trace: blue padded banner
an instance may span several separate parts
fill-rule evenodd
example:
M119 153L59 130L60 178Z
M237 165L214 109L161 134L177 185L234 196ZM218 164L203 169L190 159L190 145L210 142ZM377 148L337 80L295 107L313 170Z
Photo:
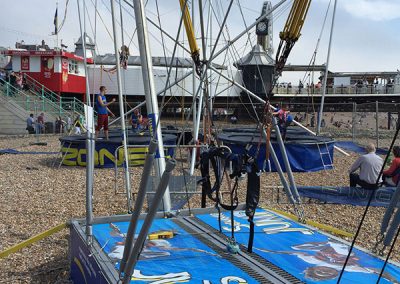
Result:
M380 206L387 207L396 189L395 187L381 187L374 191L368 190L358 187L345 187L323 186L301 186L297 188L299 193L302 197L306 197L324 201L327 203L340 204L349 204L357 206L366 206L371 194L374 194L371 202L371 206Z
M302 225L267 210L258 209L254 219L255 225L255 232L253 252L283 269L294 276L308 283L336 283L348 252L348 245ZM379 274L384 262L380 259L358 249L354 249L340 283L364 284L369 283L376 283ZM244 211L237 211L234 216L235 236L237 242L247 246L249 234L249 224L245 215ZM400 268L392 264L388 264L386 268L380 283L400 283ZM207 214L196 216L218 230L218 214ZM222 223L223 233L229 237L231 230L229 212L222 214Z
M257 281L241 270L220 256L214 251L197 239L195 235L191 235L170 220L166 219L158 219L153 222L150 232L173 232L175 237L168 239L163 239L147 240L135 269L132 279L132 283L231 283L258 283ZM119 222L110 224L98 224L93 226L93 231L95 238L104 249L105 254L109 256L110 260L114 263L117 270L119 269L119 264L123 254L125 235L128 229L128 222ZM140 221L137 232L138 233L143 222Z

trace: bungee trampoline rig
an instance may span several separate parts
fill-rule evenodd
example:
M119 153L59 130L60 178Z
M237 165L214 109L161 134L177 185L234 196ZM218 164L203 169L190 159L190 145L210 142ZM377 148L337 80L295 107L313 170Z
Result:
M281 73L291 49L298 39L311 1L295 0L286 23L276 57L276 64L265 101L243 87L248 95L264 102L265 106L257 130L249 137L243 148L235 152L233 146L245 139L242 133L232 132L222 132L215 143L211 143L211 133L210 102L207 91L202 85L207 83L208 70L219 72L212 67L211 61L230 47L236 40L263 21L286 1L281 1L273 7L266 8L257 20L222 49L216 49L233 2L229 3L213 48L208 57L205 52L206 44L202 42L203 56L196 44L187 0L180 0L181 16L179 32L183 21L188 35L193 63L193 71L200 79L199 85L192 94L200 99L197 113L193 115L194 129L193 138L197 142L204 93L205 115L203 119L207 148L200 154L201 190L202 207L206 206L207 197L215 204L215 208L203 208L183 210L172 210L169 186L176 165L175 152L166 159L163 140L168 140L168 134L162 134L157 100L154 86L144 5L142 0L134 0L133 4L141 59L147 110L151 126L150 137L145 138L147 146L140 183L134 206L131 199L127 149L129 142L125 128L124 110L121 102L121 137L124 160L122 164L125 171L128 214L105 217L93 217L93 174L95 163L95 142L92 128L89 124L86 142L86 167L87 173L86 196L86 219L71 220L70 233L70 253L71 279L75 283L242 283L400 283L400 265L389 261L390 251L385 260L354 245L358 232L350 244L306 225L303 204L299 195L286 148L272 106L268 103L272 95L271 91ZM278 173L286 194L295 211L298 222L269 210L258 207L260 196L260 176L263 170L272 170L272 163ZM380 235L378 250L383 253L393 239L392 249L397 237L395 233L400 222L400 210L393 212L398 204L400 188L399 184L384 221L385 225ZM141 214L154 165L157 184L146 214ZM238 204L238 190L242 183L246 183L246 204ZM118 57L114 2L111 0L115 53ZM121 65L116 57L119 98L122 103ZM199 0L201 29L204 36L203 1ZM255 144L255 152L251 152L248 146L254 137L265 142ZM225 198L221 191L223 183L228 183L229 198ZM190 171L192 175L197 154L194 147ZM261 168L258 158L261 148L266 149ZM313 140L312 144L331 144L331 140ZM170 139L179 146L183 134ZM333 150L333 145L326 148L330 157ZM221 140L232 146L220 145ZM275 146L271 139L273 135L276 139ZM81 35L83 39L84 31L81 24ZM196 109L194 99L191 109ZM162 203L164 211L159 210Z

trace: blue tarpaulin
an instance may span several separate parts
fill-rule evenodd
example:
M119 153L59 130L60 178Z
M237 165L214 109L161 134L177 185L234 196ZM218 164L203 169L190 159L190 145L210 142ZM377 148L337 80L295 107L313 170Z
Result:
M359 145L351 141L336 141L335 144L336 146L345 150L350 151L361 154L366 154L365 147ZM377 148L376 151L377 154L382 155L386 155L387 153L387 149Z
M283 269L306 283L337 283L338 277L348 253L349 246L337 240L281 216L270 211L258 209L254 219L255 225L255 232L253 252ZM376 282L384 261L370 254L354 248L340 283L364 284ZM247 246L249 234L249 227L248 218L242 210L234 213L235 237L237 242ZM400 267L393 264L388 264L382 278L379 283L400 283ZM218 220L218 214L204 214L197 217L217 230L219 229ZM225 236L230 237L231 231L230 212L224 212L222 216L222 229Z
M306 197L315 199L323 201L327 203L340 204L346 204L362 206L366 206L372 193L374 195L371 202L371 206L382 206L387 207L396 189L395 187L382 187L375 190L368 190L358 187L345 187L323 186L299 186L297 188L299 193L302 197Z
M2 149L1 151L0 149L0 154L57 154L60 152L46 152L28 151L20 151L13 149Z
M327 169L332 169L334 144L330 143L320 145L314 144L294 144L286 143L285 146L291 168L295 172L312 172ZM259 150L257 158L257 163L259 168L269 171L267 162L265 164L266 150L265 144L258 149L257 145L252 145L248 152L252 156L256 156L257 150ZM238 154L245 154L245 145L231 144L225 142L225 145L231 148L232 152ZM277 143L273 143L273 146L283 171L286 171L281 152ZM270 156L271 171L276 173L276 167L271 157ZM318 146L326 154L321 155Z

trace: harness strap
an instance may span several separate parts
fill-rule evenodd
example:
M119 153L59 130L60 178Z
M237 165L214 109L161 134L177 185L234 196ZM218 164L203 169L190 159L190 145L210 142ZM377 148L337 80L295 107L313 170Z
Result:
M250 231L248 243L248 252L252 252L253 243L254 237L254 224L253 220L257 206L258 206L260 195L260 176L258 173L258 169L257 164L254 159L250 159L247 166L248 170L247 192L246 195L246 207L245 211L246 215L250 224Z

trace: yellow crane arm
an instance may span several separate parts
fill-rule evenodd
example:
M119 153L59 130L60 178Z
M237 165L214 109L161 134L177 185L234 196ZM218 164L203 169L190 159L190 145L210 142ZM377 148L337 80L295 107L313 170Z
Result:
M312 0L294 0L294 2L287 20L284 29L280 34L280 38L283 40L297 41L300 36L300 32L302 28Z
M182 13L183 19L190 48L191 52L192 59L193 59L195 63L197 68L196 67L197 70L200 65L200 52L199 54L200 49L198 47L195 36L194 30L187 3L189 1L187 0L179 0Z
M280 76L285 65L288 57L295 43L299 38L301 34L300 33L310 6L312 0L294 0L293 4L283 30L280 34L280 42L277 50L275 66L274 83L275 84ZM272 92L273 86L268 95L269 99L273 95Z

